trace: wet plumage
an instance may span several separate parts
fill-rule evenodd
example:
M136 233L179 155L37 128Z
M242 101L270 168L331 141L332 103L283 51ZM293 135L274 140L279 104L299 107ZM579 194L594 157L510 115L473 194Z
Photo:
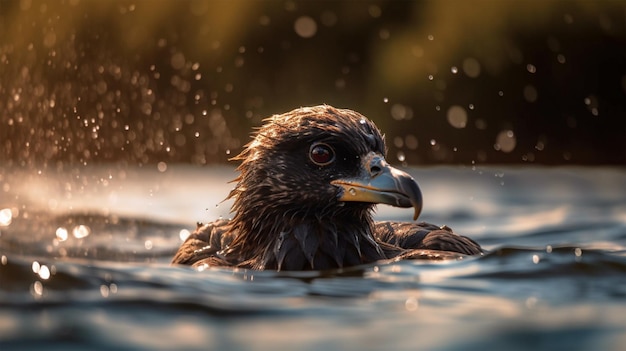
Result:
M386 149L383 135L371 121L354 111L324 105L302 108L268 118L242 153L234 159L242 162L238 168L240 174L229 197L234 199L232 219L215 221L198 227L180 247L173 260L175 264L241 267L262 270L320 270L352 266L386 259L424 257L431 258L481 254L481 247L469 238L455 234L448 228L425 223L397 222L373 222L372 215L375 204L382 203L400 207L413 207L417 218L421 210L422 200L419 188L411 176L390 166L384 159Z

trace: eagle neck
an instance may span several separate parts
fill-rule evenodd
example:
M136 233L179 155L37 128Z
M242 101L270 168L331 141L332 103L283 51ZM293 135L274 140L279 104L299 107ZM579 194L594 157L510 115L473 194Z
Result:
M296 270L324 270L367 263L386 258L373 236L374 223L368 210L350 214L340 211L331 216L298 216L299 212L286 210L272 215L261 209L255 213L248 211L238 212L233 219L233 228L238 233L229 250L229 254L238 257L241 266L257 269Z

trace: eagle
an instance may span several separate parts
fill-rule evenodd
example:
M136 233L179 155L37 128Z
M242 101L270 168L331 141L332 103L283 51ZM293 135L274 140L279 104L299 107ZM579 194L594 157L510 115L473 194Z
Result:
M415 258L449 258L483 254L481 246L468 237L457 235L448 227L426 223L383 221L373 221L373 213L376 203L414 209L413 221L417 220L422 208L422 194L416 181L407 173L391 166L385 159L386 149L384 137L372 121L355 111L324 105L304 107L267 118L240 154L232 159L240 162L236 184L228 196L234 200L232 207L233 217L202 224L183 242L171 263L197 267L236 267L257 270L289 271L338 269L392 259Z

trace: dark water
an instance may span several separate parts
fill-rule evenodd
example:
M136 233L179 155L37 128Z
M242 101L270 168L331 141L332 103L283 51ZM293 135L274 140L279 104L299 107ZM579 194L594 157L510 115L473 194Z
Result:
M278 273L209 269L200 272L167 264L186 230L192 230L196 221L206 221L228 215L229 202L220 203L231 186L225 183L235 175L231 168L199 168L161 165L161 169L149 168L118 169L114 166L88 167L80 170L28 172L3 168L0 181L0 349L94 350L99 349L140 350L334 350L623 350L626 344L626 170L622 168L431 168L412 171L424 191L425 201L423 220L452 226L457 232L472 236L491 251L483 257L444 262L408 261L364 266L337 272ZM378 219L410 220L411 210L379 207Z

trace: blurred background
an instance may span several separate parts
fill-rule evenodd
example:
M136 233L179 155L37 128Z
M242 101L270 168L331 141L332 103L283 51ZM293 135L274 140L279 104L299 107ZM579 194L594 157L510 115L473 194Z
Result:
M421 164L539 164L626 165L626 6L624 1L319 1L66 1L2 0L0 4L0 162L7 166L56 168L103 163L137 165L177 163L206 164L225 163L247 143L252 128L261 124L263 118L299 107L324 103L356 110L373 119L387 136L390 163Z

